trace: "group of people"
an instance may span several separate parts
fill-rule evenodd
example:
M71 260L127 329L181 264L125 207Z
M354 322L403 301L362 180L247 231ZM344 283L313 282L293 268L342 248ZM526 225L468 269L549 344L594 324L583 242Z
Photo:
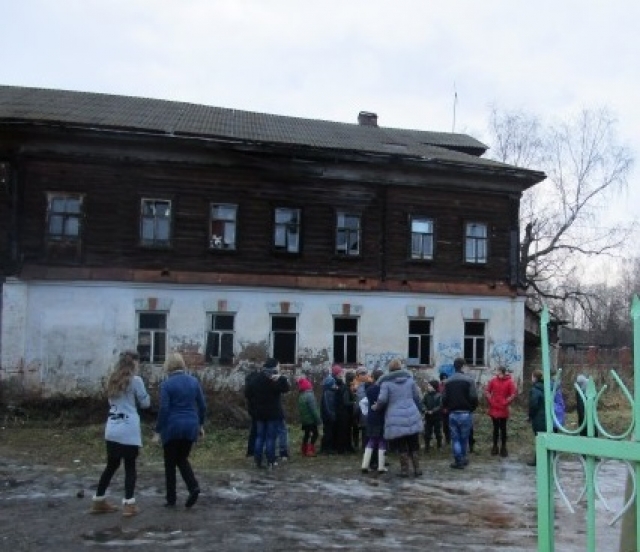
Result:
M354 372L335 364L323 382L319 407L310 380L305 377L297 379L299 417L303 433L301 447L302 456L315 456L320 426L322 431L320 452L327 454L354 452L362 448L362 473L387 471L386 452L392 450L399 454L400 476L420 476L420 436L424 435L425 451L429 452L434 438L438 449L450 442L453 456L452 469L464 469L468 463L468 452L473 443L473 413L478 405L478 393L475 380L463 372L464 360L458 357L454 362L454 373L429 382L423 396L411 372L403 367L399 359L390 361L387 372L376 368L371 374L362 366ZM121 355L107 382L107 393L110 410L105 429L107 463L101 475L90 511L95 514L113 512L120 509L106 500L106 490L122 462L125 473L122 515L128 517L139 513L134 494L137 476L136 461L142 442L139 409L149 408L152 401L138 372L138 352L128 351ZM207 409L203 391L198 380L187 373L184 360L179 353L170 353L165 362L167 377L160 387L160 400L154 440L162 443L165 473L166 507L175 507L177 500L176 471L180 472L188 493L184 506L189 509L197 502L200 488L189 461L191 447L204 433L204 422ZM278 359L266 359L262 368L249 374L245 381L245 394L251 425L246 456L252 456L257 467L272 468L289 457L288 433L282 400L291 387L288 378L280 372ZM507 457L509 407L517 395L517 388L506 368L500 366L484 390L493 427L491 454ZM541 370L534 370L529 401L529 417L534 433L546 430L543 377ZM560 391L554 395L554 426L564 425L564 401ZM586 435L584 393L577 392L579 423ZM587 378L579 375L577 383L585 391Z
M151 400L141 377L137 374L139 357L136 351L127 351L121 355L107 382L107 395L110 409L105 429L107 464L100 477L95 495L92 500L91 513L100 514L118 511L118 507L106 500L106 492L113 477L120 465L124 462L124 497L122 503L122 515L129 518L139 512L134 495L137 476L136 461L142 442L141 424L138 409L150 408ZM162 443L165 475L166 508L175 507L177 502L176 469L180 472L188 491L185 507L190 508L197 502L200 491L199 485L189 461L191 448L198 438L204 436L204 423L206 412L206 404L203 391L198 380L187 373L183 357L177 353L172 353L166 358L165 366L167 377L160 387L160 402L155 431L154 441Z

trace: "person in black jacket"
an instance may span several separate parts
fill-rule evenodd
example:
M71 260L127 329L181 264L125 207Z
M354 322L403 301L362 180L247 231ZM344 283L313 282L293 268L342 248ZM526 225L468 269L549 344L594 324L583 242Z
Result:
M249 392L251 386L251 382L255 377L259 375L260 371L252 368L252 371L247 374L245 378L245 382L244 391L246 402L247 411L250 418L250 430L247 443L247 448L246 457L253 457L255 453L255 445L257 430L257 425L255 415L255 409L250 397Z
M277 465L276 460L276 439L279 423L284 415L282 409L281 395L290 390L290 384L286 377L279 373L279 363L276 359L270 358L265 363L263 368L249 383L246 393L248 402L252 405L256 422L256 437L254 453L255 465L260 468L263 466L263 456L266 455L268 469L270 469Z
M450 432L454 461L449 467L456 469L464 469L468 463L467 454L467 446L473 423L472 414L478 406L478 396L475 381L469 376L463 373L462 369L465 363L464 359L457 357L454 361L455 373L445 381L442 404L449 412L449 420Z

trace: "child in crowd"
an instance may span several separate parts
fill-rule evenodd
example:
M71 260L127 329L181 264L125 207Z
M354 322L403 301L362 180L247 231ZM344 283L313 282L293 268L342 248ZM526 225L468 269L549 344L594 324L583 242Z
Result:
M362 466L362 472L368 474L373 453L377 448L378 454L377 472L382 473L387 471L385 462L386 448L386 443L384 436L385 411L383 408L375 410L370 407L377 402L380 391L380 387L378 381L383 374L382 369L375 369L372 374L372 378L373 382L366 388L366 396L368 400L367 422L366 431L368 438L363 457Z
M425 410L425 428L424 432L425 446L425 453L429 452L430 450L432 436L435 436L437 449L440 449L442 445L442 398L439 389L439 380L432 380L427 385L427 391L424 395L423 399L423 403Z
M137 407L146 408L150 407L150 397L141 378L136 374L138 357L138 352L125 352L121 356L107 383L107 393L110 409L105 429L105 435L107 455L107 464L100 478L92 504L91 513L96 514L113 512L119 509L106 501L105 494L112 478L122 462L124 462L125 476L125 491L122 515L126 517L136 515L138 511L134 496L136 480L136 460L142 443L140 420Z
M488 413L492 421L493 427L493 434L491 454L506 457L508 456L507 445L507 423L510 413L509 406L515 398L517 394L517 388L505 366L499 366L496 374L488 383L485 390L485 395L488 401L489 406ZM500 448L498 448L498 441L500 438Z
M304 433L301 448L301 452L303 456L312 457L316 456L316 452L315 445L318 438L318 427L322 422L313 389L312 383L306 378L302 377L298 381L299 396L298 399L299 415L302 428Z

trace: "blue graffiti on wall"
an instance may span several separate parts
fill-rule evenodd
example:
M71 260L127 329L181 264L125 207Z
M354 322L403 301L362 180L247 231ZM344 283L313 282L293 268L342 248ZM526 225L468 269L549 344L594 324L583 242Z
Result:
M508 342L497 343L492 346L490 353L490 362L493 367L504 366L511 369L513 366L521 363L523 358L514 341L510 341Z
M439 374L445 374L449 376L454 373L453 361L458 357L462 357L462 348L460 342L454 341L449 342L441 342L436 345L436 359L435 359Z
M384 352L386 353L370 354L365 354L365 365L370 374L374 369L381 369L386 372L388 368L388 364L393 360L398 358L404 361L404 360L401 354L393 352Z

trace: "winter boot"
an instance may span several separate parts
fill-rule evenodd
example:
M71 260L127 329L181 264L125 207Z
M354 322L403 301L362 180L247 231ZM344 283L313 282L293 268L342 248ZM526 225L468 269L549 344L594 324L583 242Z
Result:
M442 439L437 439L437 448L439 451L442 447Z
M308 445L307 452L307 456L310 457L316 457L317 455L316 449L314 444L309 443Z
M130 499L123 499L123 503L122 516L125 517L130 517L134 516L138 514L139 510L136 504L135 497Z
M309 444L307 444L303 443L301 446L301 455L306 457L309 456Z
M117 506L111 504L107 501L105 496L98 497L94 495L92 502L90 513L95 514L111 513L118 510Z
M386 451L385 449L379 449L378 452L378 465L377 469L378 473L385 473L388 471L386 465L385 461Z
M369 473L369 469L373 450L372 448L366 448L364 453L363 458L361 469L363 474Z
M498 443L494 444L491 450L491 455L493 455L494 456L499 454L499 450L497 444Z
M419 457L418 453L414 452L411 452L409 456L414 470L414 476L416 477L420 477L423 473L420 468L419 461Z
M406 452L402 452L399 456L401 470L400 471L399 476L405 478L409 476L409 454Z
M503 444L500 449L500 456L503 457L508 457L508 453L507 449L506 444Z

